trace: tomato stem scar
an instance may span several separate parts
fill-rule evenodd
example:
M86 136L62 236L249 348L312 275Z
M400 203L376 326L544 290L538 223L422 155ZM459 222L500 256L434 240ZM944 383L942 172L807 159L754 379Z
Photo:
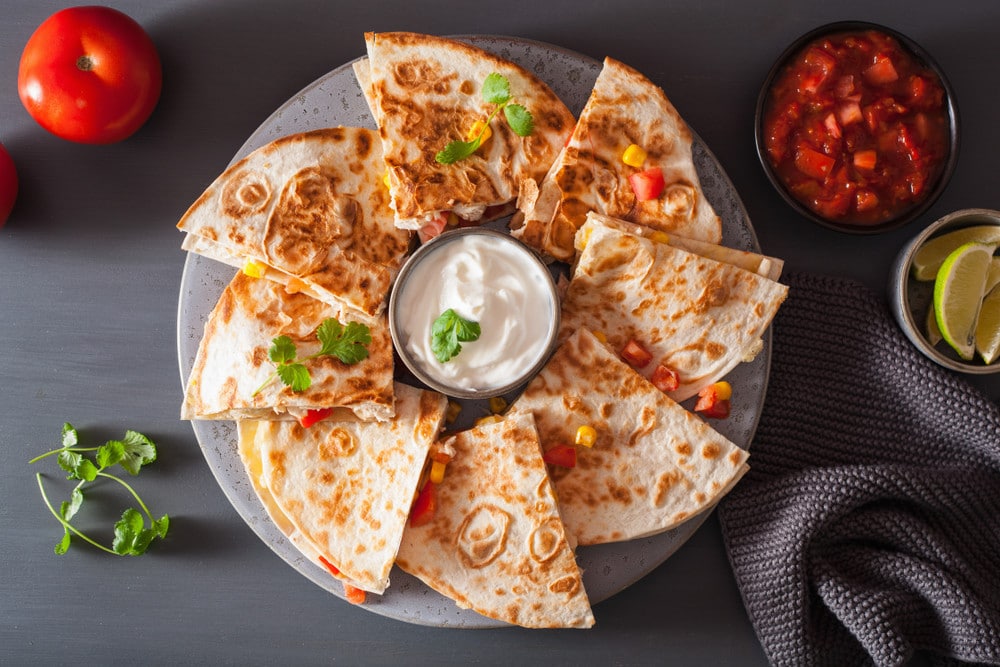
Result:
M76 66L82 71L90 71L93 67L93 61L89 55L81 55L76 62Z

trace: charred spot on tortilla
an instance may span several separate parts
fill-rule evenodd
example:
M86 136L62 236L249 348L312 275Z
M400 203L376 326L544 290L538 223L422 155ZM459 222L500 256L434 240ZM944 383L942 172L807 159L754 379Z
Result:
M219 209L223 215L233 218L240 218L246 215L263 211L271 201L272 187L265 174L250 169L243 169L234 173L222 189L219 201Z

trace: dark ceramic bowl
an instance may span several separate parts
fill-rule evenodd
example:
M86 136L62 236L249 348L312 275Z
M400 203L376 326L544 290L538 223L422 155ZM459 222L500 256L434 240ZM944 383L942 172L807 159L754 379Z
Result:
M921 46L906 36L890 28L872 23L856 21L845 21L828 24L807 32L789 45L772 66L760 90L755 111L755 138L758 155L766 176L785 201L799 214L820 225L842 232L854 234L875 234L899 228L915 220L928 210L943 192L955 169L959 150L959 116L955 95L941 68ZM843 33L869 31L874 30L892 37L921 64L936 74L944 93L944 110L948 118L948 151L941 169L934 182L928 186L922 199L888 219L870 223L855 223L826 217L808 207L792 195L768 158L764 125L767 106L775 80L784 72L786 66L808 45L819 38Z

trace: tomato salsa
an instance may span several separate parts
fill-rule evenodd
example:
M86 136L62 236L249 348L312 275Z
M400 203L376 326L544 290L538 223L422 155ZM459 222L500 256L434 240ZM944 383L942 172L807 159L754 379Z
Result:
M944 87L935 72L914 57L891 36L875 29L819 37L800 50L774 79L764 106L763 133L767 157L777 176L796 200L825 219L853 225L876 225L893 218L920 203L934 187L948 157L950 132Z

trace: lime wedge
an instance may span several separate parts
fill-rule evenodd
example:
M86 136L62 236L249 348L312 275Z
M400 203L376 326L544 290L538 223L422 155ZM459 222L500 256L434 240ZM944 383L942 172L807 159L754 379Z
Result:
M997 359L1000 352L1000 289L992 289L983 300L980 311L975 331L975 344L976 350L986 364L991 364Z
M935 280L939 269L944 259L960 246L970 243L1000 244L1000 225L981 225L961 229L941 235L930 240L923 244L914 256L912 266L914 278L918 280Z
M965 360L972 360L975 350L974 332L983 297L987 274L992 260L994 246L977 243L967 243L957 248L945 258L935 280L933 298L933 305L938 326L945 341Z
M994 257L992 260L987 274L987 278L985 288L985 293L988 294L1000 283L1000 257Z

